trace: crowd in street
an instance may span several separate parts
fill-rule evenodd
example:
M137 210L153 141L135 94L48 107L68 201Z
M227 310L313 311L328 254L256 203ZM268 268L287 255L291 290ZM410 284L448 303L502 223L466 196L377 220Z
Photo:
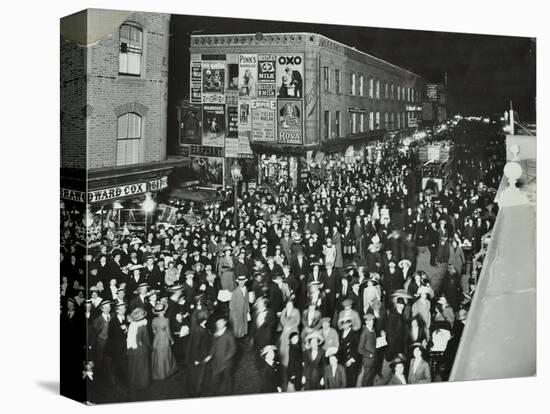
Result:
M337 163L329 170L309 175L300 192L283 184L275 188L251 188L239 195L238 219L235 223L231 189L226 201L201 205L183 200L170 200L178 212L174 224L153 222L146 232L136 233L105 221L100 244L81 261L74 228L79 216L67 206L62 209L61 298L62 327L76 338L62 352L78 363L83 379L92 384L113 384L131 394L183 372L187 396L233 394L236 364L245 352L251 353L260 379L259 392L278 392L394 384L415 384L448 379L477 281L471 266L471 257L482 248L482 236L491 230L496 216L492 193L480 178L463 175L460 169L470 161L465 156L444 189L421 188L420 165L414 151L398 151L399 143L390 143L379 163ZM419 267L419 254L430 255L428 268ZM488 171L494 171L493 160L487 159L479 164ZM437 284L431 279L435 271L443 272ZM79 326L86 326L87 335L79 332Z

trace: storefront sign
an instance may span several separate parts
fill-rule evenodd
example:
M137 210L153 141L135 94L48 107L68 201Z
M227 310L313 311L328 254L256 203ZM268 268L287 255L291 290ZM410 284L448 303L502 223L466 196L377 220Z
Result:
M276 54L259 54L258 57L258 82L265 83L275 83L276 79L275 73L276 67Z
M225 131L225 127L226 123L225 118L225 107L222 105L203 105L203 125L202 144L209 146L217 146L224 147Z
M256 88L258 72L258 57L254 54L247 54L245 55L239 55L239 81L238 85L239 89L239 97L252 98L256 97Z
M422 111L423 107L420 105L406 105L406 111Z
M277 102L277 114L278 118L277 127L277 140L279 143L290 144L303 144L302 115L302 100L285 100L279 99Z
M227 106L227 119L228 123L227 132L227 138L238 138L238 108L235 106Z
M189 149L189 156L196 156L217 157L223 157L223 148L221 147L201 145L191 145Z
M202 69L202 83L203 103L225 103L225 62L205 62L203 61L201 65Z
M278 94L278 98L303 98L303 72L304 74L303 54L288 55L284 54L277 55L276 74Z
M82 191L79 191L71 189L67 189L61 188L60 191L60 198L63 199L73 201L81 202L85 202L86 200L86 193Z
M276 142L276 100L252 100L252 126L251 141Z
M159 191L163 189L168 187L168 176L164 176L157 180L149 181L149 191Z

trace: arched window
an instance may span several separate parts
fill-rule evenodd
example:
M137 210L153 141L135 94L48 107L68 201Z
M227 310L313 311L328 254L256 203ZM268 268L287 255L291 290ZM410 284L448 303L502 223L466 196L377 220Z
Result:
M118 117L117 128L117 142L116 165L119 166L139 163L141 160L141 144L142 118L138 114L129 112Z
M119 36L120 40L119 57L119 73L124 75L139 76L141 75L141 66L143 50L143 33L141 29L135 25L128 23L126 23L120 26Z

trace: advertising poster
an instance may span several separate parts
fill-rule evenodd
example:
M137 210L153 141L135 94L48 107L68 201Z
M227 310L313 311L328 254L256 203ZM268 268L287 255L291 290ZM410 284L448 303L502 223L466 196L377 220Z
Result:
M258 84L258 90L257 97L260 98L275 98L276 96L276 85L274 84Z
M227 137L225 141L225 157L238 157L239 139L237 138L231 138Z
M238 128L239 130L239 134L244 134L248 133L251 129L251 100L244 100L240 99L239 102L238 110L239 124Z
M194 106L192 105L182 109L180 121L180 144L192 144L201 145L201 135L202 130L201 125L201 119L202 113L200 106Z
M252 124L251 141L276 142L276 100L252 100Z
M222 105L205 105L203 107L203 124L202 145L224 147L225 131L225 107Z
M228 119L227 136L229 138L238 138L238 129L239 123L238 106L227 106L227 121Z
M258 83L270 83L274 84L276 81L276 54L258 54Z
M225 94L225 103L228 105L237 106L239 97L238 96L238 89L226 89Z
M246 135L239 135L238 140L238 152L239 156L245 155L249 155L253 157L253 152L250 145L250 139L248 134Z
M202 82L201 61L191 61L191 72L190 95L190 99L191 103L195 103L198 104L202 103Z
M277 114L278 118L277 127L277 140L279 143L290 144L302 144L303 142L302 118L303 114L302 109L302 100L285 100L279 99L277 102Z
M277 96L280 98L303 98L303 92L304 84L303 79L304 69L303 54L277 54L276 71Z
M242 55L239 55L239 81L238 85L239 89L239 97L250 98L256 97L256 89L258 70L258 60L256 54L246 54Z
M224 158L218 157L209 157L191 156L191 168L195 176L195 180L199 181L199 185L207 187L223 186L223 169Z
M228 63L227 67L228 69L228 80L227 89L230 90L238 90L239 72L239 64L237 63Z
M202 83L203 103L225 103L225 62L216 62L204 61L201 63L202 69Z

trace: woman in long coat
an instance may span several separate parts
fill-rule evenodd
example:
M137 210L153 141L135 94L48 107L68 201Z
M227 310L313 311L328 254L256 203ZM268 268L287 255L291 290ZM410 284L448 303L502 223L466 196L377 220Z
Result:
M249 297L248 290L245 286L246 276L240 275L237 279L239 287L238 285L231 294L231 298L229 304L229 316L234 336L237 338L241 338L247 335L248 331L248 324L250 316Z
M146 311L141 308L137 308L132 311L128 318L130 322L128 330L127 343L128 375L128 385L130 390L140 390L148 387L151 381L150 364L150 351L151 345L147 326Z
M338 230L336 226L335 227L334 225L333 230L332 242L335 248L336 252L336 256L334 264L334 268L339 269L343 267L342 243L342 237Z
M304 390L314 390L322 388L321 381L323 379L325 352L320 346L323 341L321 334L318 332L312 332L306 339L309 349L306 350L304 354L304 375L305 379Z
M235 288L234 261L233 257L231 255L232 250L229 246L224 249L224 256L219 259L218 266L218 275L220 279L221 289L231 291Z
M457 240L452 239L452 244L449 251L449 255L448 264L453 266L456 270L459 276L463 274L463 268L465 261L465 257L462 248L458 244Z
M177 370L177 365L171 347L174 343L170 329L169 319L165 317L165 313L168 307L166 304L158 303L152 311L158 316L152 320L152 331L154 335L152 354L152 380L162 380L174 374Z
M288 366L289 356L289 339L291 334L295 332L298 333L298 327L300 323L300 312L295 308L292 300L289 300L286 304L280 316L280 323L282 330L279 342L279 356L281 365L286 368Z

